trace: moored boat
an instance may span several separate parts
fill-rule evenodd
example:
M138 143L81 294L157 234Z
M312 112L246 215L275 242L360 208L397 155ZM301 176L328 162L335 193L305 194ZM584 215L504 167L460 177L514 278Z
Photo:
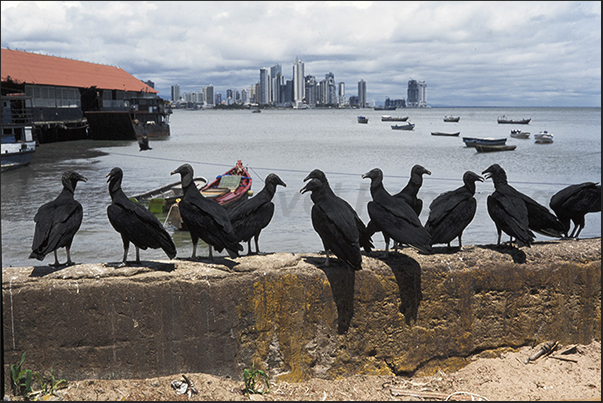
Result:
M221 175L218 175L215 180L201 189L202 195L206 197L214 200L226 208L229 208L248 198L251 194L252 179L247 170L239 159L236 165ZM178 204L179 199L169 207L167 219L177 230L187 230L186 226L183 222L180 215Z
M509 151L514 150L516 149L516 145L483 145L477 144L474 146L477 152L482 153L488 152L505 151Z
M151 212L156 214L165 213L170 209L171 205L175 203L177 199L183 197L183 191L181 181L179 181L145 192L128 197L132 200L145 205ZM201 191L209 183L205 177L195 177L193 180L197 188Z
M1 137L1 170L2 172L28 165L31 161L34 155L36 148L36 142L33 137L32 128L32 118L31 109L27 104L32 98L19 93L2 96Z
M473 147L478 144L481 145L502 145L506 144L506 138L496 138L488 137L484 138L468 137L462 137L463 141L467 147Z
M459 122L460 120L460 116L456 116L448 115L444 117L444 122Z
M403 117L399 116L383 115L381 117L381 121L407 121L409 117L407 116Z
M547 132L549 131L544 130L534 135L534 137L535 143L542 144L553 143L553 134L549 133Z
M416 125L410 122L407 122L407 123L400 125L392 125L391 128L395 130L413 130L415 126Z
M506 116L505 114L497 119L498 124L528 124L531 120L531 118L515 120L507 117Z
M519 139L529 139L531 133L526 131L523 131L519 129L512 129L510 135L511 137Z
M431 135L438 136L459 136L460 134L460 132L451 132L453 133L447 132L431 132Z
M369 119L367 117L363 116L357 116L357 119L358 123L368 123Z

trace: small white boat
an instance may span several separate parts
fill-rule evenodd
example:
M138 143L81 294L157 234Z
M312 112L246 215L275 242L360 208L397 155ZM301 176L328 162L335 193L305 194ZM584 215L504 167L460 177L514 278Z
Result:
M407 123L399 125L392 125L391 128L395 130L413 130L415 126L415 124L408 122Z
M519 139L529 139L531 133L526 131L523 131L519 129L512 129L510 135L511 137Z
M363 116L357 116L357 119L358 123L362 123L364 124L368 123L369 119L367 117Z
M448 115L444 117L444 122L459 122L460 118L460 116L456 116Z
M553 134L549 133L547 132L549 131L544 130L534 135L534 137L535 143L542 144L553 143Z

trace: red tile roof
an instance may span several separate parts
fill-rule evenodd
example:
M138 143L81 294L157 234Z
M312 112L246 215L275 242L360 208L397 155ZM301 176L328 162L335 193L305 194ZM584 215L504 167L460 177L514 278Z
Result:
M6 82L8 77L19 83L23 82L31 84L62 86L85 88L95 86L100 89L111 89L128 91L157 93L159 92L125 71L117 67L86 62L2 48L1 53L1 80Z

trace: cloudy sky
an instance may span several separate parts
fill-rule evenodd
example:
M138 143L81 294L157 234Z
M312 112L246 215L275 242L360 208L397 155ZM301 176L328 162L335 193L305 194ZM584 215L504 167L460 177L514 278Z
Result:
M1 47L117 66L142 80L152 80L161 97L169 99L171 85L180 84L181 92L198 91L211 83L224 96L227 89L247 89L259 81L259 69L280 64L286 79L291 79L293 62L297 56L305 63L305 74L321 79L329 72L346 85L346 96L357 95L357 82L362 79L367 82L367 100L381 105L387 96L392 99L406 98L408 80L426 81L428 105L441 106L601 106L601 2L516 1L508 2L332 2L325 1L247 2L112 1L108 2L25 2L1 1Z

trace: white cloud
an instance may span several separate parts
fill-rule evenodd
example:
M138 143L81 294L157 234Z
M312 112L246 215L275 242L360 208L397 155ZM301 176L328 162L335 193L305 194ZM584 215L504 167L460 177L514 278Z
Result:
M8 2L2 1L1 46L119 66L137 77L154 81L162 96L169 96L171 85L179 84L184 91L194 91L211 82L220 93L229 88L247 88L259 80L259 68L280 64L286 77L290 78L293 61L297 56L306 63L306 73L320 78L332 71L336 81L345 81L348 95L354 95L360 78L366 81L369 98L381 102L386 98L405 98L407 81L412 78L426 81L428 102L449 105L481 105L480 97L490 105L496 95L502 106L560 106L572 101L572 105L600 106L601 68L601 2L183 2Z

